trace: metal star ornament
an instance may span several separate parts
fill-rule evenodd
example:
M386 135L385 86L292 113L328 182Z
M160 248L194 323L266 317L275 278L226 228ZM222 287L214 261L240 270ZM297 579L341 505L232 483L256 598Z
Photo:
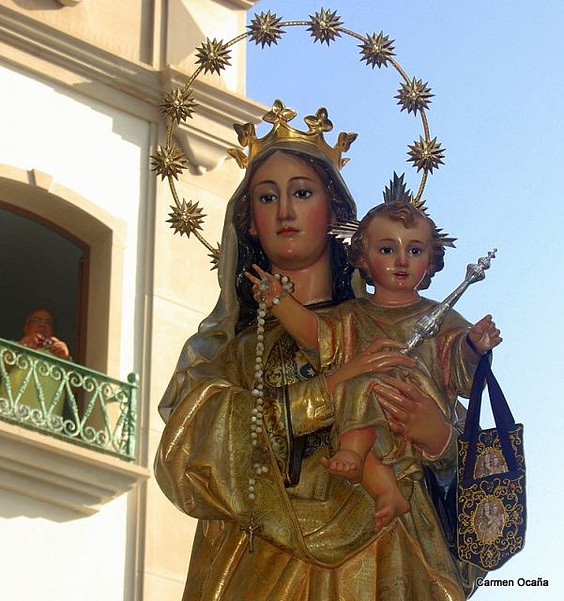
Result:
M422 169L430 173L432 173L434 169L438 168L440 164L443 164L444 152L445 151L437 141L436 137L429 141L420 137L420 140L409 146L410 151L408 153L410 157L407 161L411 161L418 171Z
M419 187L415 195L406 189L402 178L397 178L395 190L386 191L391 196L397 192L410 197L416 206L423 205L421 199L429 174L443 162L444 152L436 138L431 139L426 112L433 96L427 84L419 79L410 79L395 59L394 41L382 32L362 35L345 27L337 11L322 8L304 20L284 20L269 10L255 13L243 33L228 41L206 38L195 51L196 68L186 84L170 91L162 100L160 108L167 120L166 141L151 156L151 170L163 179L167 178L177 207L172 209L169 222L176 233L195 236L207 249L216 269L221 247L214 248L205 240L200 232L203 217L197 203L181 201L175 183L181 173L191 164L176 143L174 130L199 110L192 94L194 84L197 78L209 73L220 75L232 62L231 47L238 43L252 40L263 49L278 45L288 27L300 26L315 42L330 45L339 38L352 37L357 45L361 61L372 68L391 67L400 74L402 83L395 97L402 110L420 117L424 134L409 147L408 159L418 171L422 171ZM324 111L305 117L309 132L302 132L288 124L297 114L277 100L271 111L262 120L274 126L264 138L257 138L253 123L236 127L240 146L249 148L248 155L240 148L227 150L241 168L247 168L252 157L258 154L264 146L277 137L309 134L323 140L321 133L329 131L332 125ZM324 148L339 169L349 160L339 155L347 151L356 137L354 133L341 132L336 146ZM354 228L354 224L346 224L341 235L347 236L348 229Z
M183 88L175 88L165 96L160 106L161 108L161 112L174 122L179 123L191 117L198 105L195 101L189 89Z
M196 64L200 65L204 69L204 73L219 73L227 66L231 64L230 52L227 45L220 40L213 39L213 41L208 39L196 50L197 57Z
M430 99L434 96L426 83L419 79L414 78L407 83L403 83L398 91L398 95L394 97L398 99L398 105L401 105L401 111L406 110L410 113L417 114L418 111L427 110L431 101Z
M167 177L172 177L177 180L179 174L188 167L188 161L181 150L175 146L159 146L155 154L151 155L152 163L152 171L156 172L157 176L161 176L161 180L163 180Z
M382 31L378 34L367 35L363 43L358 47L361 48L362 60L372 67L377 66L379 67L386 66L389 61L394 55L394 41L389 39Z
M341 36L339 29L343 23L336 11L325 10L323 8L314 15L310 15L310 24L306 31L311 31L311 35L314 39L314 42L326 43L329 47L330 42L333 42L336 38Z
M266 45L277 44L282 35L285 31L280 26L281 18L269 11L258 14L251 20L251 24L247 28L250 32L250 37L257 45L260 44L263 49Z
M188 202L183 200L180 206L171 206L172 211L169 215L170 219L167 220L174 232L188 237L197 230L201 230L203 221L206 215L202 214L202 209L198 207L198 203Z
M209 254L208 252L208 256L212 265L210 269L212 271L219 268L218 267L221 253L221 247L219 243L215 248L211 248Z

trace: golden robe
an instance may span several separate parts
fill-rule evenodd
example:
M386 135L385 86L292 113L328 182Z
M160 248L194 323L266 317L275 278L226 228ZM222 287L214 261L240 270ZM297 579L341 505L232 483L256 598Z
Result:
M320 342L320 356L318 365L323 371L332 370L349 361L378 338L405 341L413 331L417 320L437 306L437 302L422 298L416 303L403 307L377 306L366 298L344 303L329 314L318 316L318 335ZM468 362L464 357L462 349L469 324L456 312L452 310L447 313L438 334L412 351L412 356L418 361L419 369L409 375L419 382L420 388L430 395L441 409L449 423L455 423L459 396L469 397L473 377L478 359ZM393 466L400 481L406 475L409 479L422 477L420 466L422 455L410 444L391 434L387 420L371 387L378 378L372 372L354 378L337 387L333 395L336 408L335 430L339 435L350 430L374 426L377 433L375 451L380 460Z
M256 476L250 434L251 412L256 403L251 394L255 365L256 328L250 327L233 340L214 361L194 368L179 366L181 384L173 392L178 401L164 429L155 464L155 474L164 493L182 511L199 519L183 601L377 601L405 601L462 600L472 587L473 574L451 557L423 482L414 482L410 511L376 535L373 530L373 502L363 489L326 472L319 459L328 454L329 432L335 417L334 405L326 387L323 374L317 374L305 355L276 321L266 323L264 360L265 366L265 429L259 450L261 463L268 465L268 471ZM452 473L456 451L454 437L435 464L439 472ZM398 340L406 337L404 319L386 326L387 335ZM256 500L249 500L248 486L251 476L255 481ZM420 303L411 318L415 321L424 310ZM455 422L454 411L448 410L446 414Z

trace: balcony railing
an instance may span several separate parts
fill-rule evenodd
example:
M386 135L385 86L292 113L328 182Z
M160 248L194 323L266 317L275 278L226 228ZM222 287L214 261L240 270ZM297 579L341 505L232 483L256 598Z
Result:
M138 386L137 374L129 374L127 383L110 378L106 375L68 361L59 359L48 353L33 350L0 338L0 419L105 453L111 454L129 461L135 460L136 424L136 393Z

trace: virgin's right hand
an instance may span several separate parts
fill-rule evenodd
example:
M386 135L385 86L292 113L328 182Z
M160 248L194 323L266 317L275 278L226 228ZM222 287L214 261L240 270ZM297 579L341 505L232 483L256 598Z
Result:
M408 378L404 381L390 376L382 376L379 381L374 383L374 389L377 393L379 402L386 415L391 431L411 441L429 455L434 456L441 454L449 440L451 429L436 401L422 389L417 379Z
M416 367L417 362L412 358L397 351L407 347L404 343L388 339L376 339L363 351L358 355L343 365L333 373L326 377L327 385L330 393L334 391L335 386L356 376L367 373L384 373L396 368L411 368Z
M253 267L260 277L258 277L251 273L246 271L244 273L245 277L253 284L253 298L257 303L264 302L269 310L273 305L273 299L276 297L280 298L283 290L282 284L277 280L275 276L261 269L259 265L253 264ZM261 284L263 284L265 288L261 289Z

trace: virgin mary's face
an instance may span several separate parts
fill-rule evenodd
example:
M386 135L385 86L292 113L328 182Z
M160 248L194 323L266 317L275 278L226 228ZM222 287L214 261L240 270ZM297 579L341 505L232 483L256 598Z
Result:
M327 233L331 218L331 212L328 191L321 177L312 166L300 159L284 152L276 152L259 167L250 182L250 190L252 214L250 233L258 237L262 247L272 265L272 270L304 269L314 264L328 253Z

